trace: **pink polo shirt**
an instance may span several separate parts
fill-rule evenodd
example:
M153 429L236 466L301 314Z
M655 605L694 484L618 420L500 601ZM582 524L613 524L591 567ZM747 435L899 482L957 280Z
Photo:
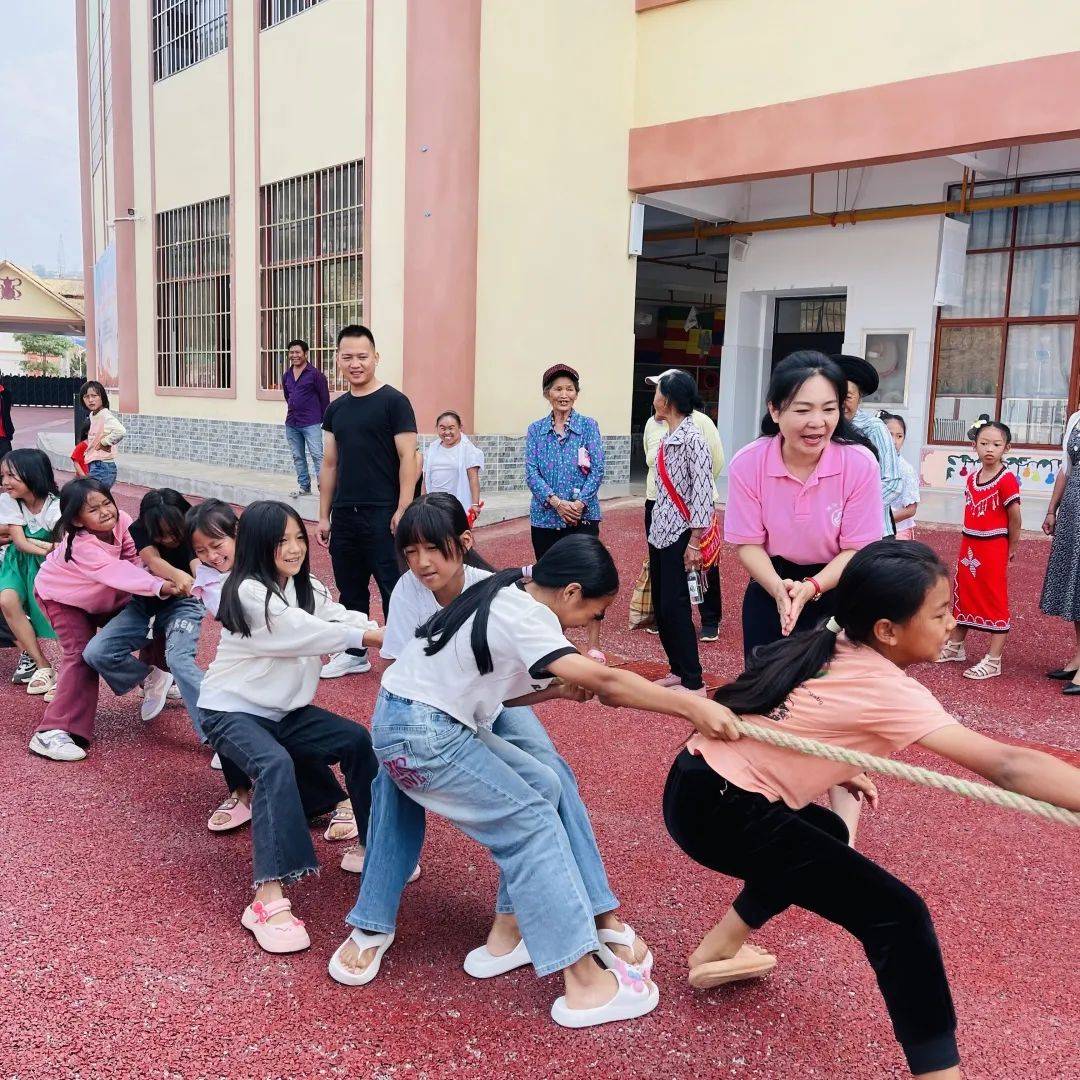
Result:
M957 723L928 689L870 647L851 643L844 634L839 636L834 657L821 675L800 684L768 718L746 714L748 723L777 727L791 734L886 758L943 727ZM797 810L824 794L830 787L848 780L862 771L857 767L818 758L744 738L732 743L694 735L687 744L690 752L702 757L714 771L744 790L762 794L773 802L781 800Z
M724 525L725 540L735 545L754 544L763 546L770 557L778 556L800 565L827 564L843 550L857 549L882 538L883 507L878 463L871 452L862 446L828 443L814 471L805 482L794 477L783 462L780 436L760 438L740 450L730 462Z

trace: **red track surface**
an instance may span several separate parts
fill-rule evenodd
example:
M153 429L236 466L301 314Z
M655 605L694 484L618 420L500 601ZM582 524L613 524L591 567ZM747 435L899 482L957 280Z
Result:
M795 909L775 920L759 937L781 960L766 981L697 994L685 984L684 959L734 895L734 883L691 864L666 837L659 809L664 776L685 732L680 722L598 706L543 706L542 718L577 771L623 911L655 949L661 1008L641 1021L577 1034L558 1029L547 1016L559 980L536 980L526 969L482 985L461 971L461 959L486 935L496 879L488 854L436 820L430 827L422 879L408 888L398 937L376 982L361 990L339 987L325 975L328 956L344 935L342 919L354 900L357 879L337 869L341 847L315 838L326 872L291 893L314 942L309 952L281 959L261 953L238 923L250 883L249 832L213 836L203 823L223 792L181 709L169 709L149 727L139 722L135 699L119 701L103 688L96 743L83 765L54 764L29 755L25 745L44 707L7 683L15 658L0 653L0 767L8 780L0 804L0 924L3 928L0 1077L553 1077L606 1076L816 1078L906 1076L872 974L857 944L838 929ZM883 807L861 827L859 847L923 893L933 911L953 985L967 1077L1078 1078L1078 861L1076 832L897 781L882 780ZM1005 657L1006 677L978 685L962 680L958 664L917 673L963 721L985 732L1080 751L1077 704L1041 675L1070 654L1071 629L1036 611L1047 545L1025 539L1012 582L1017 625ZM725 621L720 642L702 647L707 668L724 676L734 673L740 648L737 617L744 577L725 553ZM637 510L611 512L603 528L627 581L641 565L643 543ZM322 685L318 702L364 722L369 718L378 680L364 675ZM511 565L528 557L527 525L512 522L480 532L481 550L495 563ZM611 610L604 632L611 648L635 660L656 658L657 638L626 631L626 595ZM954 558L955 533L923 533L948 560ZM316 551L317 573L330 578L324 551ZM206 661L216 632L203 635Z

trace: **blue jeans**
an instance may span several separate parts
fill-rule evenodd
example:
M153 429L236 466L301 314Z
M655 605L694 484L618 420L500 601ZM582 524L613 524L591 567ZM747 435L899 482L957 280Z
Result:
M117 476L117 467L114 461L93 461L88 464L87 469L89 476L97 480L105 486L110 488L115 484Z
M304 491L311 491L311 480L307 464L307 453L311 456L314 466L314 472L317 478L321 468L323 455L322 425L316 424L304 427L285 426L286 437L292 456L297 477L299 488Z
M123 695L142 683L151 669L133 654L145 644L151 619L165 638L165 656L193 723L194 730L200 741L206 741L197 704L203 673L195 660L202 621L206 612L202 602L194 598L184 597L163 600L153 597L135 596L86 646L82 659L103 678L116 695Z
M490 850L500 869L499 911L514 912L538 976L561 970L598 948L594 916L618 906L610 890L583 805L578 813L571 803L580 802L569 766L551 767L494 731L473 732L439 710L381 691L378 697L371 738L382 769L373 788L374 802L360 896L346 920L349 925L379 932L393 932L403 886L418 859L423 840L425 809L437 812ZM558 757L530 710L512 709L507 727ZM585 873L579 866L572 836L587 855ZM561 818L564 800L570 809L571 828ZM563 771L571 778L564 789Z

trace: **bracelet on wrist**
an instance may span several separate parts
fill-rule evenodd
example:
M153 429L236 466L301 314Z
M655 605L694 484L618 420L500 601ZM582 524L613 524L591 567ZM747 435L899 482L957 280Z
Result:
M803 579L804 583L810 584L814 591L814 595L811 599L811 602L817 601L822 596L822 589L815 577L810 576Z

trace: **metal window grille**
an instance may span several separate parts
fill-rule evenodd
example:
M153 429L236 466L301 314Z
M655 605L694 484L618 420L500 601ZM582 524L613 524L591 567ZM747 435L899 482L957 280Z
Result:
M154 79L161 80L189 67L226 48L227 44L228 0L153 0L153 27Z
M266 29L305 11L322 1L320 0L262 0L262 18L261 25L262 29Z
M260 251L261 279L261 320L260 387L278 390L286 361L287 341L300 337L310 345L309 360L326 375L332 390L346 389L334 363L336 331L342 326L363 320L362 264L363 260L363 163L358 161L266 185L261 190Z
M226 389L232 386L231 339L231 277L230 273L229 198L222 197L157 214L156 286L157 298L157 383L161 388Z

